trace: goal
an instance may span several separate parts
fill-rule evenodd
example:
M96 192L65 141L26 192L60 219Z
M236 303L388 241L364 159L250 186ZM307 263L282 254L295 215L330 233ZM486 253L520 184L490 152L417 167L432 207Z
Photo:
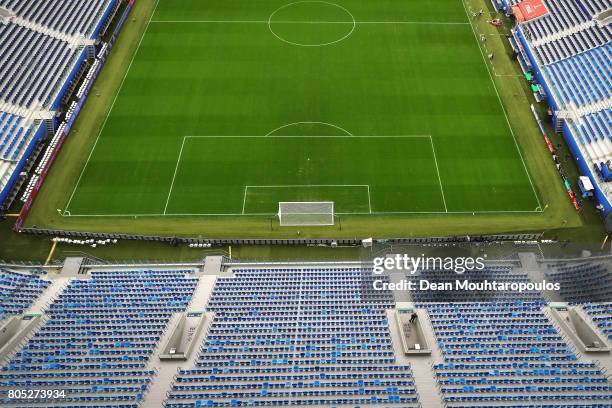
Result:
M278 216L280 221L280 226L321 226L334 225L334 202L279 202Z

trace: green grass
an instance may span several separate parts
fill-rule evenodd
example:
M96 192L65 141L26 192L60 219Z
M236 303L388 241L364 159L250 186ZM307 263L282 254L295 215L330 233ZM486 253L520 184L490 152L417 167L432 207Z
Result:
M39 196L27 221L28 226L97 231L219 237L296 237L296 228L280 228L266 217L154 216L119 217L112 214L158 213L165 205L176 168L178 190L172 192L168 207L174 213L181 206L198 206L198 213L223 203L229 207L244 199L244 192L223 192L223 198L195 197L188 190L252 183L245 168L233 168L224 155L239 157L242 163L256 161L250 148L214 157L216 163L197 161L196 143L184 153L196 161L176 167L184 135L217 136L264 135L291 121L327 121L360 136L431 134L449 211L466 213L445 214L347 215L334 227L300 228L301 236L319 237L412 236L540 231L597 241L601 225L592 217L575 214L568 200L529 111L530 95L525 81L518 77L489 77L487 70L510 75L520 73L508 57L504 37L491 35L483 52L495 51L494 66L486 66L460 0L409 2L340 1L360 21L461 22L453 25L403 24L360 24L348 38L332 46L304 48L288 44L272 36L264 23L275 8L287 3L266 1L248 2L160 1L153 20L252 20L256 23L212 24L152 23L138 48L156 1L141 0L137 4L96 85L95 94L90 97ZM372 192L373 208L440 209L441 191L433 178L416 179L407 176L415 169L408 160L388 174L378 174L378 167L390 169L394 164L384 163L381 154L400 155L375 139L371 141L371 158L355 158L353 168L342 167L344 172L364 172L382 188L396 189L397 198ZM299 162L280 170L273 165L300 153L301 146L285 150L285 155L263 153L250 168L270 167L278 172L265 177L290 177L302 184L316 184L297 174ZM294 22L271 24L282 35L303 35L299 41L312 41L313 36L337 36L327 24L317 24L317 32ZM531 212L538 205L495 91L495 83L542 205L547 204L544 212L488 213L476 211L523 209ZM305 135L340 136L347 133L328 126L304 125L282 128L271 135L301 136ZM278 199L279 192L249 191L249 213ZM55 209L65 207L84 168L70 210L111 215L104 217L62 217ZM355 189L342 192L330 190L321 192L341 201L356 196L353 211L361 212L363 201ZM484 19L474 22L476 33L498 34ZM475 10L489 5L484 0L468 0L467 5ZM322 18L342 18L329 9L320 13ZM318 177L333 167L333 163L326 163ZM431 192L414 201L423 187ZM435 165L419 166L423 172L431 172ZM296 197L312 194L298 188ZM333 29L348 25L342 19ZM320 155L330 155L328 145ZM320 184L336 184L331 179Z
M336 206L338 213L413 213L536 211L540 207L460 0L384 3L376 8L364 1L346 0L333 4L313 1L287 5L280 1L237 2L218 1L192 2L161 0L67 208L69 215L249 215L255 213L275 213L278 201L342 201ZM250 186L279 186L278 190L259 194ZM368 186L367 194L350 186Z

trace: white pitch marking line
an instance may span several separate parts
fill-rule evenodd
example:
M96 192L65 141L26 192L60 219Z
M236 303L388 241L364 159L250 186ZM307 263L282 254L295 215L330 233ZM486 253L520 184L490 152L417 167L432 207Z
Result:
M242 209L242 215L246 214L245 213L245 209L247 196L247 191L249 186L247 184L244 189L244 193Z
M148 22L138 44L137 48L132 57L129 64L118 90L108 111L104 121L99 131L93 146L89 154L86 162L78 178L72 193L64 210L66 212L68 209L76 191L80 183L82 177L86 169L96 147L99 139L104 129L118 97L120 93L137 54L145 37L158 6L160 0L157 0Z
M362 138L370 138L374 139L379 138L427 138L432 137L429 135L400 135L378 136L358 136L354 135L338 136L318 136L320 135L306 136L302 135L298 136L251 136L247 135L229 136L215 136L193 135L188 135L183 138L196 138L200 139L211 138L264 138L268 139L275 138L343 138L347 139Z
M323 0L301 0L286 4L273 11L271 15L268 18L268 28L271 34L281 41L292 45L306 47L318 47L330 45L338 43L348 38L356 30L356 20L350 11L341 5ZM280 11L289 7L300 4L308 4L317 3L339 8L349 15L351 19L351 27L350 31L340 38L336 39L336 40L324 43L301 43L290 41L279 35L273 30L272 25L274 16Z
M476 30L470 18L467 6L464 0L461 0L467 18L470 25L479 50L496 93L498 100L503 112L509 129L513 138L515 146L523 165L524 170L530 183L539 208L543 207L542 206L526 164L515 135L502 100L488 63L486 59L482 48L479 43Z
M164 214L166 214L167 210L167 209L173 188L175 180L178 170L183 151L185 143L186 138L183 138L176 165L171 184L167 198L164 209Z
M164 214L154 213L146 214L74 214L70 215L62 214L63 217L103 218L112 217L124 218L145 217L187 217L210 216L264 216L277 215L273 213L247 213L243 214L239 213L168 213ZM410 211L376 212L374 211L370 214L377 215L400 215L404 214L423 215L449 214L462 215L480 215L503 214L538 214L544 212L541 210L498 210L486 211ZM335 214L342 215L367 215L371 213L367 212L343 212Z
M371 186L367 185L368 199L369 213L372 214L371 195L370 194L370 187Z
M352 133L341 127L333 124L332 123L317 121L301 121L299 122L295 122L286 124L279 127L273 130L266 134L266 136L269 136L273 134L282 129L292 126L304 124L310 125L315 124L328 126L334 128L343 132L347 135L349 136L353 136Z
M354 21L317 21L282 20L278 21L272 21L272 23L277 24L341 24L350 25L354 24L361 25L460 25L468 25L471 23L461 22L446 22L424 21ZM268 24L268 20L155 20L151 23L162 24Z
M313 187L313 188L320 187L368 187L368 185L356 184L306 184L304 185L251 185L245 186L251 188L291 188L304 187L308 188Z
M438 165L436 153L433 141L433 139L430 135L430 141L434 158L434 161L439 182L440 189L442 196L445 212L449 213L448 212L448 210L445 198L445 196L442 182L440 172Z

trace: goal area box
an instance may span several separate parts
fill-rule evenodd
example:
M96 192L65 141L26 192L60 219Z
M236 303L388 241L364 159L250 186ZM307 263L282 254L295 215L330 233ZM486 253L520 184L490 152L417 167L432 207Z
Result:
M327 226L334 225L334 202L279 202L278 216L281 226Z

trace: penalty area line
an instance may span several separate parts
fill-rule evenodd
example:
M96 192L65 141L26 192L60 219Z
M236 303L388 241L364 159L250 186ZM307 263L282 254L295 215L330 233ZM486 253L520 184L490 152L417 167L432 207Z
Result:
M443 185L438 164L436 152L434 145L433 138L430 136L429 138L430 140L436 171L440 189L443 201L444 208L446 213L448 213L448 209L446 201L445 196Z
M263 136L257 135L236 135L224 136L212 135L208 136L204 135L190 135L184 136L185 139L189 138L190 139L225 138L229 139L236 138L259 138L263 139L284 138L321 138L325 139L338 138L348 139L361 138L368 138L372 139L381 138L379 139L388 138L428 138L432 135L394 135L372 136L364 136L350 135L334 135L330 136L310 135L298 135L294 136L280 135L267 135Z
M163 213L166 214L168 206L173 189L180 162L182 156L186 138L183 138L177 161L174 172L169 191L167 197Z
M378 138L403 138L407 139L414 138L431 138L431 135L399 135L377 136L356 136L347 132L347 135L341 136L290 136L250 135L221 136L217 135L206 136L202 135L187 135L183 137L171 182L162 215L166 215L169 204L178 172L182 156L187 139L210 139L215 138L220 139L225 138L229 139L236 138L270 139L271 138L358 138L367 138L371 139ZM255 188L274 187L343 187L367 187L368 191L368 205L371 213L371 201L369 185L289 185L267 186L245 186L242 208L242 212L238 214L218 214L221 215L245 215L247 191L249 187ZM193 214L196 215L218 215L216 214Z
M246 214L245 213L245 209L247 197L248 185L246 185L244 189L244 193L242 209L242 215Z

